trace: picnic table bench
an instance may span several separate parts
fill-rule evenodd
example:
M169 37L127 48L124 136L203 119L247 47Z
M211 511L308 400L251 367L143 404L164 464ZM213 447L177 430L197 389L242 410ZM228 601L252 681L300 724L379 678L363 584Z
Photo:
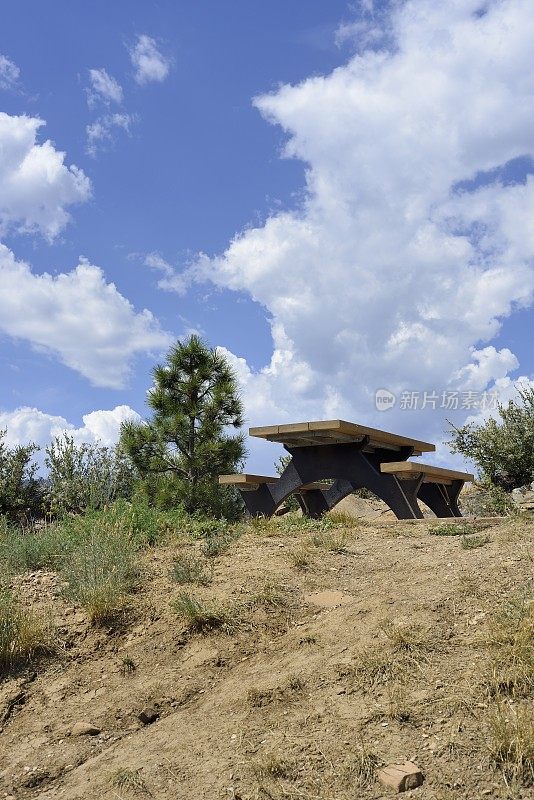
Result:
M327 420L249 428L249 435L282 444L292 458L279 477L242 474L219 476L219 483L235 486L239 491L250 516L271 516L289 495L295 494L304 513L315 518L332 508L346 496L359 489L368 489L385 502L399 519L411 519L424 517L417 501L421 500L439 517L461 517L457 501L464 482L474 480L471 474L407 460L411 457L435 451L434 444L341 420Z

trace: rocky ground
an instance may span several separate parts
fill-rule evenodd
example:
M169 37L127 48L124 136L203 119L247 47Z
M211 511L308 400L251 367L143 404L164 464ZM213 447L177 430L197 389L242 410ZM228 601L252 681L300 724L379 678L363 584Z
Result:
M208 560L205 585L178 586L169 576L176 555L197 554L198 543L184 542L145 551L142 583L121 623L110 628L92 627L83 611L64 600L56 574L41 571L14 577L11 585L30 607L41 610L55 630L57 651L4 677L0 683L0 797L21 800L88 800L142 797L170 800L261 800L352 800L390 797L394 792L377 782L379 767L411 759L426 777L423 785L407 794L425 800L531 797L528 743L505 759L494 720L514 721L526 701L525 688L495 687L495 627L505 609L524 602L532 577L533 521L525 517L471 525L466 537L428 521L414 524L377 520L344 524L334 531L297 530L280 523L253 525L221 555ZM209 613L195 624L172 606L186 591Z

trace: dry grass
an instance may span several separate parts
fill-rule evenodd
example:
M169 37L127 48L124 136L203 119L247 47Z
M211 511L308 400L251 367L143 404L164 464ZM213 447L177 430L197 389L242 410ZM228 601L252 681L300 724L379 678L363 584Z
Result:
M9 591L0 591L0 671L6 670L20 662L28 661L39 654L50 653L55 650L53 628L51 621L30 611L23 608Z
M345 532L318 532L311 537L312 544L316 547L321 548L327 551L340 554L346 552L347 546L347 538Z
M126 790L135 793L149 794L146 784L140 774L140 770L135 770L123 768L118 770L111 776L110 781L111 785L122 791Z
M310 550L305 546L302 546L295 548L288 553L288 557L291 564L294 568L300 571L305 571L311 569L314 562Z
M505 695L522 698L531 697L534 693L534 600L527 593L512 599L493 615L488 626L488 633L485 642L490 651L490 662L485 681L489 694L494 697Z
M294 779L297 774L297 767L294 761L280 756L274 753L271 753L258 760L253 764L253 771L256 777L260 779L270 778L277 780L283 779L288 780Z
M493 761L501 771L508 785L514 787L518 785L529 786L534 786L534 716L531 703L517 706L508 703L500 706L491 714L489 726L491 738L490 743L490 750Z

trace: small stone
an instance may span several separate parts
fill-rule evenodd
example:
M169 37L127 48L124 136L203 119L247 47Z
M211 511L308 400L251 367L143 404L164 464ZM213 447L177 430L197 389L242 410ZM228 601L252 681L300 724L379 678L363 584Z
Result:
M71 730L71 736L82 736L86 735L93 736L100 734L101 729L90 723L81 721L74 724Z
M378 779L383 785L391 788L398 792L402 792L414 789L422 785L424 778L423 774L417 766L412 762L407 761L402 764L391 764L382 769L378 773Z
M138 719L144 724L150 724L156 721L159 715L155 708L151 706L146 706L138 715Z

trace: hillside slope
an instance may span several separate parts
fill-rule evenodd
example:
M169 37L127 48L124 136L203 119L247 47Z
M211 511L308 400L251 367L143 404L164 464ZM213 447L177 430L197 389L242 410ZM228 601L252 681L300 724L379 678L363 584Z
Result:
M328 531L294 530L281 522L252 525L221 555L208 561L206 585L177 585L169 575L175 555L197 553L198 542L188 541L144 551L143 580L121 625L112 629L91 627L84 611L65 600L56 574L40 571L13 577L12 586L28 605L51 613L61 645L59 652L4 678L0 685L0 798L55 800L150 797L160 800L360 799L390 797L374 776L379 765L411 759L424 771L425 784L409 795L425 800L531 797L532 745L527 710L532 708L532 649L524 635L533 629L528 594L532 571L533 522L527 518L482 524L466 538L456 535L432 535L437 522L406 523L370 522ZM89 722L101 731L95 735L69 735L76 722ZM158 719L146 725L137 716L145 706L153 707ZM183 616L189 607L184 592L201 601L194 616ZM172 604L182 596L181 614ZM440 533L458 533L440 526Z

